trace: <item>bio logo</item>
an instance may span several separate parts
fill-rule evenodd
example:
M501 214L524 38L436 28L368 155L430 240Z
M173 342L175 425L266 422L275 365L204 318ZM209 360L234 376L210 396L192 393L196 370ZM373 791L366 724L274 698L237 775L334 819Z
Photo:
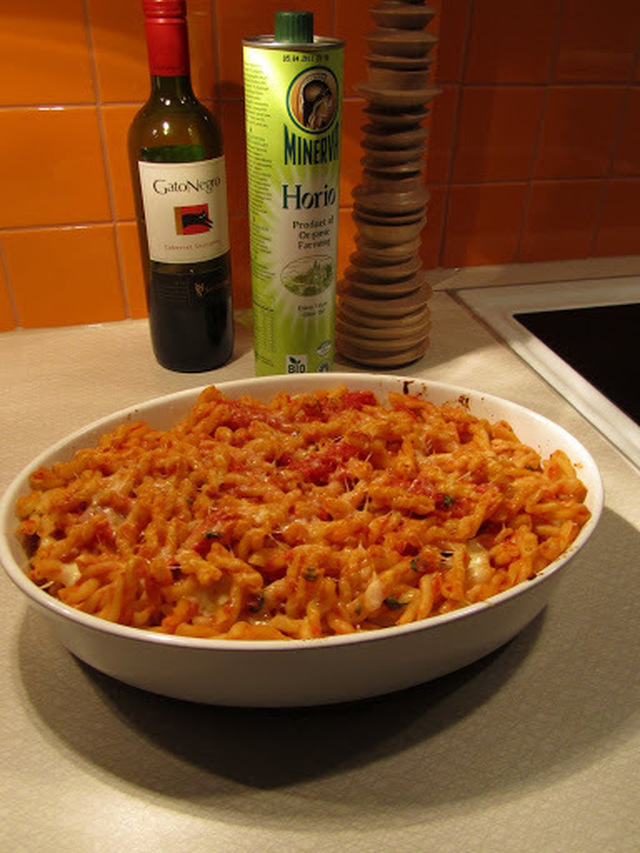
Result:
M288 354L286 357L286 371L288 374L295 373L307 373L307 358L306 354L296 355L292 355Z

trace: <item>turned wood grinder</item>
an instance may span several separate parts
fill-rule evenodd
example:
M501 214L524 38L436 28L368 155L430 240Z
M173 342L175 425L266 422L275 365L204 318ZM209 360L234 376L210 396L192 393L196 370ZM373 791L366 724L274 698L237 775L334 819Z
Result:
M365 36L370 52L367 56L367 81L356 86L367 102L364 111L368 121L362 128L362 181L353 191L353 218L356 226L355 249L338 288L336 323L336 347L344 357L363 366L382 369L400 367L418 360L428 348L430 327L429 299L431 291L421 257L421 233L425 225L429 194L424 185L424 173L427 132L422 123L429 113L428 104L440 91L430 84L431 52L438 39L425 29L436 13L421 0L383 0L370 9L377 28Z

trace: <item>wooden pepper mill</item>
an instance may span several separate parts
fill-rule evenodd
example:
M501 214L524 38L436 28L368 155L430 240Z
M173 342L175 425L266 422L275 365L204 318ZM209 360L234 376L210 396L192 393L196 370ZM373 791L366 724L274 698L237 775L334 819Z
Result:
M356 251L350 257L350 264L338 286L336 325L336 345L339 352L350 361L371 368L395 368L414 362L424 354L429 344L430 316L427 302L432 292L420 257L421 233L426 221L428 193L424 185L424 156L427 133L422 123L428 114L427 103L440 91L429 85L430 53L438 38L424 30L435 14L422 0L382 0L370 10L378 28L365 36L371 53L367 57L367 81L356 87L367 101L365 112L369 121L363 128L362 182L353 190Z

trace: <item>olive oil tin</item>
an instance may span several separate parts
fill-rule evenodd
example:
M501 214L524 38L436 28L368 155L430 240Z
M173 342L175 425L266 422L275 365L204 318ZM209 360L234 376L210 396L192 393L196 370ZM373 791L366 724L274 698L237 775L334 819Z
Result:
M343 41L312 36L312 41L301 43L278 41L274 35L243 40L243 54L255 364L257 375L330 371L333 365L337 258L343 64Z

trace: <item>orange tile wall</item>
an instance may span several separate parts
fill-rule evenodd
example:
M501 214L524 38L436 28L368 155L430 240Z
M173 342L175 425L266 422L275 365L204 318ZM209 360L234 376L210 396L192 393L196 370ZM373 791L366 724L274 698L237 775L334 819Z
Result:
M428 268L640 254L640 4L635 0L539 0L534 4L500 0L434 0L437 15L428 30L439 36L433 75L441 91L430 116L426 181L431 194L428 222L423 235L423 256ZM0 127L2 178L0 201L0 330L99 322L146 315L125 149L126 128L149 88L142 18L138 0L0 0ZM236 305L250 305L241 53L242 37L271 32L276 8L311 9L315 14L316 32L347 39L342 160L340 264L344 267L352 250L351 191L360 178L362 105L353 84L366 78L366 33L374 27L368 12L374 0L189 0L189 23L194 86L199 96L221 117L226 143Z

